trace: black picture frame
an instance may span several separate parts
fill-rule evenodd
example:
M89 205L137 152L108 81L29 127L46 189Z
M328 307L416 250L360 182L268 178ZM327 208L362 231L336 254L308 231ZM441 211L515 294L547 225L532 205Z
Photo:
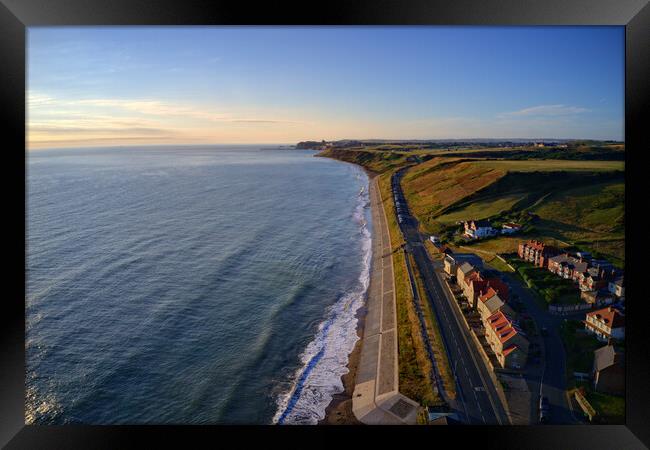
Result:
M285 446L342 445L353 435L367 444L377 442L414 445L414 439L422 440L422 445L479 445L483 448L634 449L650 446L650 397L647 386L650 376L646 329L642 266L643 248L626 240L626 259L634 262L626 268L626 288L633 301L627 306L626 373L626 424L609 426L445 427L343 427L109 426L41 426L24 424L25 371L24 355L25 241L25 152L25 121L26 27L49 25L349 25L620 25L626 28L625 124L626 176L626 236L642 236L644 200L643 153L648 151L643 135L648 106L650 8L646 0L556 0L541 2L533 0L429 1L366 0L362 1L340 0L295 5L268 1L260 4L229 1L114 0L109 2L74 0L0 0L0 95L5 163L4 190L11 203L5 214L5 285L10 288L2 303L0 367L0 444L10 448L122 448L128 446L151 448L163 443L187 446L186 440L202 439L208 447L226 446L226 439L235 438L232 447L245 448L262 438L262 446L276 440ZM290 438L295 439L295 445L288 444Z

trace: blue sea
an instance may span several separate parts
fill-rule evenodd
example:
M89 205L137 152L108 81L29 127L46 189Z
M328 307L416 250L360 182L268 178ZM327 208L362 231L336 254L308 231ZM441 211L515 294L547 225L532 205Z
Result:
M342 392L341 375L347 372L347 358L358 338L356 312L363 305L369 278L370 246L367 176L356 166L315 156L313 151L277 149L270 146L199 146L47 150L30 151L27 156L26 422L40 424L316 424L334 394Z

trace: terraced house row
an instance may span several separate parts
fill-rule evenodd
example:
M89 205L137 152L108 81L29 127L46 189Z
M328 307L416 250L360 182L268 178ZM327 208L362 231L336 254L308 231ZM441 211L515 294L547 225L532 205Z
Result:
M495 313L484 320L487 340L502 367L520 369L525 366L528 353L529 343L524 333L521 329L516 321L512 319L509 315L500 310Z
M565 279L571 280L576 283L581 292L581 298L587 303L602 305L612 303L617 300L624 300L625 290L623 271L616 269L608 260L595 259L587 252L578 252L571 254L566 252L562 253L556 248L536 240L530 240L526 242L521 242L518 247L518 255L521 259L533 263L536 267L546 268L551 272Z
M540 241L535 240L531 240L527 242L521 242L518 247L518 256L524 260L532 263L536 266L544 268L548 266L548 260L559 253L559 250Z
M509 296L509 286L498 277L494 271L482 269L482 260L475 255L469 254L452 254L445 257L444 263L445 271L456 278L456 282L471 306L477 311L484 329L486 339L502 368L520 369L524 367L527 359L529 343L525 334L519 326L515 318L515 313L508 304Z

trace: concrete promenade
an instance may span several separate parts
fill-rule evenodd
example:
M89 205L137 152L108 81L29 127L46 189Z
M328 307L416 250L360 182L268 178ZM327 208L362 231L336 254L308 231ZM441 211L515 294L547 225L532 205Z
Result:
M418 403L399 393L397 329L396 306L391 246L386 217L379 190L378 177L373 177L368 184L372 215L373 241L371 275L367 301L367 312L358 370L352 400L352 409L356 418L365 424L392 425L416 424Z

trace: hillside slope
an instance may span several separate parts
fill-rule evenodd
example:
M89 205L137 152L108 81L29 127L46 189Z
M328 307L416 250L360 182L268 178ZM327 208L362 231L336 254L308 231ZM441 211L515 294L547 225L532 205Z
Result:
M423 232L443 235L452 240L452 231L458 229L458 222L473 219L490 219L497 223L512 220L526 219L537 216L527 227L527 237L554 241L563 245L571 245L597 252L621 265L624 258L624 163L616 161L507 161L458 159L444 162L445 158L436 158L409 169L402 183L408 202L419 221ZM499 237L473 244L476 249L500 253L515 251L521 237Z

